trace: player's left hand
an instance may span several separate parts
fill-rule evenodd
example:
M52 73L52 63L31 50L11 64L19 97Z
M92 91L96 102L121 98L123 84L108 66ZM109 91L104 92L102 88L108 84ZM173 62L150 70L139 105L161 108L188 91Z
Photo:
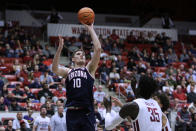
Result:
M112 101L117 105L121 107L123 106L123 104L118 98L111 96Z

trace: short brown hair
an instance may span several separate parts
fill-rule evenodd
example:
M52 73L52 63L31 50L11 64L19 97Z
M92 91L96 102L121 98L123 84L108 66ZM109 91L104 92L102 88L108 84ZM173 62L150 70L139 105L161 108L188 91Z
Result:
M73 58L76 52L81 51L85 53L83 49L79 48L81 49L78 49L74 50L72 54L72 58Z

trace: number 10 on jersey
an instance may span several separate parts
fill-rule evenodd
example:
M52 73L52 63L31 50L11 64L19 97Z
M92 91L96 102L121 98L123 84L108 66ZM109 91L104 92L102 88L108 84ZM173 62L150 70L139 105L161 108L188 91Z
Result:
M81 88L81 79L79 78L75 78L77 79L73 79L73 88Z

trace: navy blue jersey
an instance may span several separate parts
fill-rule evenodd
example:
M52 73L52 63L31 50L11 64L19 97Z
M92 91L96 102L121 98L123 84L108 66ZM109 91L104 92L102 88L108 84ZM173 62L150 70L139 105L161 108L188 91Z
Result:
M90 74L86 68L85 67L83 68L79 68L73 69L69 72L65 82L66 90L67 101L66 104L67 107L72 106L78 107L82 107L87 108L92 111L94 110L93 89L94 83L94 79Z

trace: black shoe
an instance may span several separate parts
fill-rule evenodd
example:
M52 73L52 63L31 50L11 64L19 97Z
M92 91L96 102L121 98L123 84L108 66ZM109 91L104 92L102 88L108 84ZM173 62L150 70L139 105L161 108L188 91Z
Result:
M109 99L106 97L104 97L103 103L106 109L106 113L111 112L112 104L111 97L109 97Z

